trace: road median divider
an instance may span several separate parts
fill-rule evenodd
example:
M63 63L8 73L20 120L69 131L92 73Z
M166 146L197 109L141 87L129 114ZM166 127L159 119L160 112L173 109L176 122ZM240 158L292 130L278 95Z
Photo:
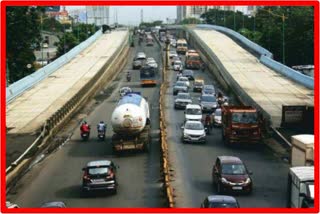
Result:
M41 153L52 143L52 139L54 136L85 104L92 97L107 84L112 80L117 73L121 71L126 64L129 50L129 31L125 37L122 43L114 53L104 64L99 70L94 77L89 80L83 87L56 112L48 118L42 127L39 135L36 139L23 154L6 169L6 191L8 192L10 189L21 177L28 169L30 165L35 159Z
M162 66L163 64L162 72L163 80L160 89L160 129L161 151L161 159L160 157L161 163L161 179L163 183L162 188L162 190L166 200L166 207L173 208L175 207L174 193L171 184L172 179L171 176L171 171L169 161L169 157L167 137L166 129L165 106L165 96L168 85L167 76L167 68L166 64L168 61L168 59L164 58L168 55L164 54L163 53L162 60ZM161 45L160 41L156 38L156 40L160 46L162 46ZM163 52L162 47L161 50Z

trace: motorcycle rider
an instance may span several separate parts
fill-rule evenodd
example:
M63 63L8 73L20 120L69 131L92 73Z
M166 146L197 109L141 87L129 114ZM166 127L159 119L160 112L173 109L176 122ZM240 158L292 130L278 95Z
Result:
M176 81L177 80L180 78L178 77L182 77L182 72L180 70L177 75Z
M99 121L101 122L97 125L97 131L98 133L103 132L105 135L106 129L107 128L105 123L103 121Z
M129 71L127 73L127 81L130 82L131 80L131 75Z
M80 127L81 137L84 133L88 133L88 137L90 134L90 127L87 123L86 121L83 121Z
M219 104L220 108L224 102L224 99L223 94L219 91L217 95L218 106Z

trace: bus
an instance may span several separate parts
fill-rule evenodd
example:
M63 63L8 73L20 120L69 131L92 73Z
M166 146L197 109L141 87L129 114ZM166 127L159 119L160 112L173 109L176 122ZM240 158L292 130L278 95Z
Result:
M178 54L184 54L188 51L188 47L187 42L185 39L178 39L177 43L176 41L176 46L177 46L176 50Z
M156 86L157 83L156 78L156 68L148 66L145 66L141 68L140 73L140 82L141 86Z

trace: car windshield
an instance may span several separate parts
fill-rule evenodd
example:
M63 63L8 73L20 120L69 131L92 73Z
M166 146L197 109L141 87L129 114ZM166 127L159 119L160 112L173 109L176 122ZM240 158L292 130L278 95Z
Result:
M195 87L196 86L200 86L204 84L201 82L194 82Z
M184 81L182 82L189 81L188 78L182 77L181 78L180 76L179 81Z
M204 89L210 89L214 90L214 87L211 85L206 85L205 84Z
M188 60L194 60L195 61L200 60L200 57L198 56L190 56L189 55Z
M246 170L243 164L223 164L222 167L222 174L231 175L242 175L247 174L246 171Z
M188 94L178 94L177 99L190 99L190 95Z
M245 124L253 123L257 123L257 113L255 112L236 112L238 113L233 113L232 116L232 122L237 123L247 123Z
M183 75L193 75L193 72L191 71L183 71Z
M178 61L177 61L173 63L175 64L173 65L177 65L180 66L182 63Z
M216 102L216 98L213 96L202 96L201 99L201 101L206 102Z
M185 86L185 83L183 82L178 82L177 81L176 86Z
M238 208L238 205L236 203L232 203L216 202L211 202L209 206L211 208Z
M187 109L186 110L186 114L193 115L202 115L201 109L195 108L189 108Z
M185 129L194 130L203 130L203 125L200 123L186 123L185 128Z
M221 116L221 109L216 109L214 114L216 115L214 116Z
M215 93L214 89L205 89L202 91L206 94L214 94Z
M109 169L108 167L95 167L93 168L89 168L88 170L88 174L91 175L103 175L108 173Z

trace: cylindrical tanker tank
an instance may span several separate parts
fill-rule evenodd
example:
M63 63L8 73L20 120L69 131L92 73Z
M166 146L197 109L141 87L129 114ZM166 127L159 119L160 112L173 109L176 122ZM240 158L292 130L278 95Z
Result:
M145 127L148 122L149 124L149 119L150 115L148 102L140 95L131 93L133 94L128 94L122 97L119 101L111 116L111 124L114 132L121 135L134 135L140 133Z

